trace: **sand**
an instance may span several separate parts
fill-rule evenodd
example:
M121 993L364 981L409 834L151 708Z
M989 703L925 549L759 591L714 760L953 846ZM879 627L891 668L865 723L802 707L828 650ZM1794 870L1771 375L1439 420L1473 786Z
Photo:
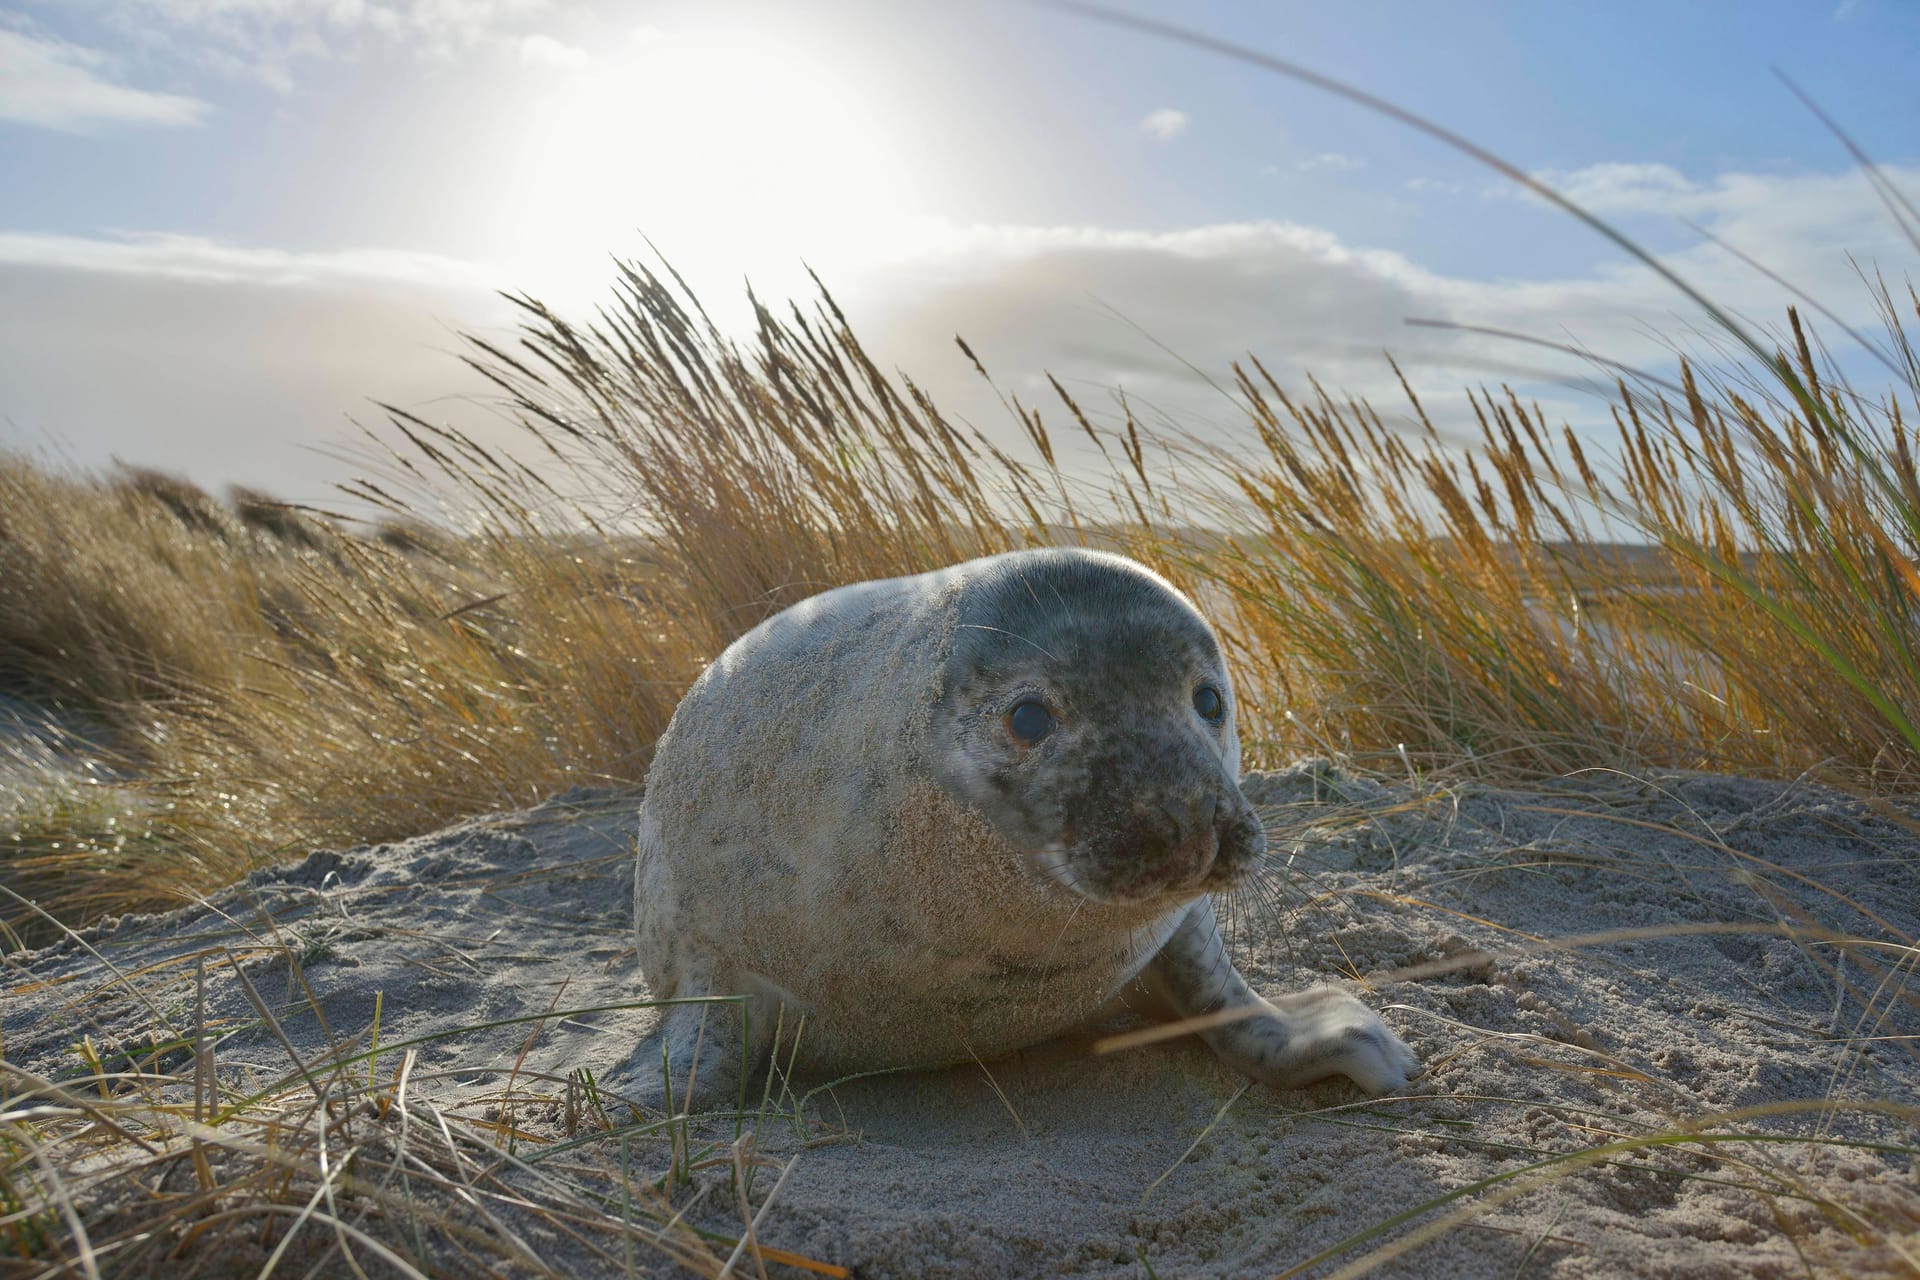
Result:
M1913 1121L1871 1109L1920 1100L1914 940L1920 936L1920 837L1907 814L1818 788L1705 776L1589 776L1533 792L1386 784L1311 762L1246 782L1274 834L1274 891L1233 902L1233 948L1254 985L1273 993L1329 980L1352 981L1423 1057L1427 1069L1403 1096L1366 1102L1340 1081L1292 1092L1245 1089L1190 1038L1097 1056L1083 1037L979 1065L858 1080L691 1128L695 1153L720 1146L668 1199L695 1225L740 1235L731 1150L765 1161L750 1190L761 1244L865 1276L1273 1277L1347 1244L1305 1274L1327 1275L1393 1241L1410 1246L1381 1273L1412 1276L1715 1277L1906 1272L1920 1245ZM542 1203L625 1205L615 1188L622 1147L558 1105L570 1070L610 1071L654 1015L636 1007L471 1030L479 1022L642 1000L626 920L635 796L581 791L524 813L493 815L395 845L313 854L174 914L123 920L5 963L0 1014L7 1062L48 1081L83 1073L82 1036L109 1058L209 1026L223 1096L287 1079L292 1055L321 1077L331 1043L365 1049L380 992L381 1081L391 1081L405 1040L456 1031L418 1044L408 1087L414 1124L441 1114L499 1146L507 1119L518 1133L489 1184L517 1189L524 1203L415 1190L445 1229L414 1234L392 1207L334 1206L440 1275L479 1274L489 1253L449 1242L484 1236L521 1240L533 1258L499 1264L516 1274L623 1275L629 1252L602 1229L559 1227ZM76 1212L104 1239L155 1191L111 1176L100 1154L65 1171ZM255 1274L273 1237L254 1222L236 1243L210 1231L173 1255L182 1274ZM1696 1140L1562 1162L1559 1177L1523 1174L1440 1204L1438 1198L1546 1160L1692 1124ZM313 1220L278 1274L351 1274L334 1237ZM658 1134L624 1146L631 1174L669 1171L674 1148ZM374 1154L399 1113L363 1108L355 1141ZM174 1046L143 1064L190 1080L192 1053ZM276 1012L280 1035L261 1029L235 965ZM13 1108L48 1100L16 1072L5 1086ZM674 1275L675 1264L639 1246L634 1267ZM1424 1240L1419 1229L1469 1205L1473 1214ZM1812 940L1826 931L1885 944L1877 949ZM1425 1205L1405 1222L1356 1242L1355 1235ZM1728 1133L1823 1141L1713 1141ZM358 1247L367 1275L396 1273Z

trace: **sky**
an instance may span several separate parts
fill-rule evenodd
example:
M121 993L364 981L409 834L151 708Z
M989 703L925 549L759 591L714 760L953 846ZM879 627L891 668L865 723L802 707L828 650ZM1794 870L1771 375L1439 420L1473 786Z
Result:
M319 503L365 465L359 424L379 430L382 402L482 431L507 432L456 357L460 333L508 334L502 290L530 293L581 319L607 296L615 258L664 253L726 325L743 319L743 280L764 297L808 296L807 266L824 278L873 352L991 434L1018 434L951 341L963 334L1006 389L1038 402L1049 370L1097 408L1119 392L1202 434L1233 435L1238 415L1209 381L1252 353L1292 389L1307 381L1397 404L1390 350L1424 398L1464 413L1459 387L1512 380L1581 430L1605 420L1581 361L1484 335L1407 325L1411 317L1519 331L1649 367L1710 343L1686 300L1587 228L1431 138L1314 88L1175 42L1023 0L726 0L616 4L544 0L0 0L0 446L88 468L120 461ZM1789 296L1730 246L1857 324L1874 320L1861 267L1902 285L1918 259L1836 138L1775 77L1788 73L1913 197L1920 191L1920 0L1700 0L1696 3L1131 0L1124 10L1232 40L1378 94L1470 138L1614 222L1723 304L1774 326Z

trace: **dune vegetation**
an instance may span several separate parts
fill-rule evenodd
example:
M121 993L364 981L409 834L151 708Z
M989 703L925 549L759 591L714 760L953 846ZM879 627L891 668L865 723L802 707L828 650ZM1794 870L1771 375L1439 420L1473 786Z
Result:
M1207 604L1233 652L1251 764L1333 751L1370 766L1515 779L1589 768L1679 768L1818 778L1876 794L1911 790L1920 753L1919 492L1910 422L1917 368L1890 291L1884 340L1899 379L1871 392L1835 378L1796 314L1773 368L1682 370L1678 384L1620 378L1610 448L1582 441L1503 388L1467 389L1480 439L1447 440L1412 395L1393 415L1315 387L1288 392L1253 362L1235 371L1247 437L1208 445L1132 420L1101 426L1062 390L1045 406L1009 401L1025 446L1013 453L874 364L831 299L784 317L762 308L752 344L730 342L669 279L627 266L616 306L578 326L527 299L519 347L469 347L526 434L518 456L395 411L390 478L355 486L388 517L369 527L240 492L229 503L157 474L63 475L16 456L0 463L0 685L97 727L75 750L98 767L17 797L0 843L7 927L44 937L42 909L64 923L169 906L230 881L260 860L414 833L464 814L525 804L577 784L640 780L651 742L701 664L765 616L819 589L1032 543L1088 540L1144 559ZM1105 473L1066 472L1063 437L1079 437Z

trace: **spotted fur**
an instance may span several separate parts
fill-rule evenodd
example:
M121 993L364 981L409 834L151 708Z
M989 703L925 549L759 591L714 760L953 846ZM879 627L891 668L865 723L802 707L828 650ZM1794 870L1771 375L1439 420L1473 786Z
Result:
M1267 1003L1251 992L1222 949L1209 895L1245 881L1265 853L1265 834L1239 788L1232 684L1212 629L1184 597L1143 567L1115 555L1056 550L1008 553L921 576L860 584L816 596L764 622L721 655L687 694L660 743L647 782L635 888L636 936L642 967L658 995L679 999L630 1061L630 1084L653 1101L722 1101L770 1058L815 1075L987 1057L1062 1033L1095 1015L1138 978L1186 1015L1257 1003L1259 1014L1202 1033L1224 1061L1283 1086L1338 1073L1377 1093L1404 1085L1415 1059L1373 1013L1346 994L1323 988ZM1010 731L1009 712L1035 698L1046 704L1052 728L1035 742ZM1218 691L1226 714L1211 720L1195 706L1202 685Z

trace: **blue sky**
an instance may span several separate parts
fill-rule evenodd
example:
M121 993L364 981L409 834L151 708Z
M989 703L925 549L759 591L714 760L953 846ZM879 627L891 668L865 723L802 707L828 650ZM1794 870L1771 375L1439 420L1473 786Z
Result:
M38 0L0 6L0 442L93 465L114 457L314 500L353 467L332 455L376 399L484 425L452 350L456 329L505 323L491 289L527 290L582 313L601 294L609 255L639 253L645 231L727 316L745 273L766 293L802 289L801 259L820 269L877 351L990 429L1004 428L949 341L963 332L1009 387L1031 390L1047 368L1088 389L1121 386L1206 430L1231 431L1231 413L1141 331L1210 371L1251 350L1282 374L1392 399L1382 347L1400 354L1423 393L1502 376L1535 378L1571 422L1595 408L1549 379L1579 367L1467 335L1406 329L1410 314L1508 327L1655 362L1694 320L1675 297L1587 231L1428 139L1307 87L1176 45L1027 3L814 2L597 5L556 0ZM1686 226L1705 226L1856 320L1871 314L1848 253L1902 278L1915 261L1838 145L1770 74L1790 72L1912 193L1920 185L1920 4L1912 0L1658 4L1380 3L1144 4L1133 9L1236 40L1395 99L1564 187L1657 249L1720 299L1771 323L1784 296Z

